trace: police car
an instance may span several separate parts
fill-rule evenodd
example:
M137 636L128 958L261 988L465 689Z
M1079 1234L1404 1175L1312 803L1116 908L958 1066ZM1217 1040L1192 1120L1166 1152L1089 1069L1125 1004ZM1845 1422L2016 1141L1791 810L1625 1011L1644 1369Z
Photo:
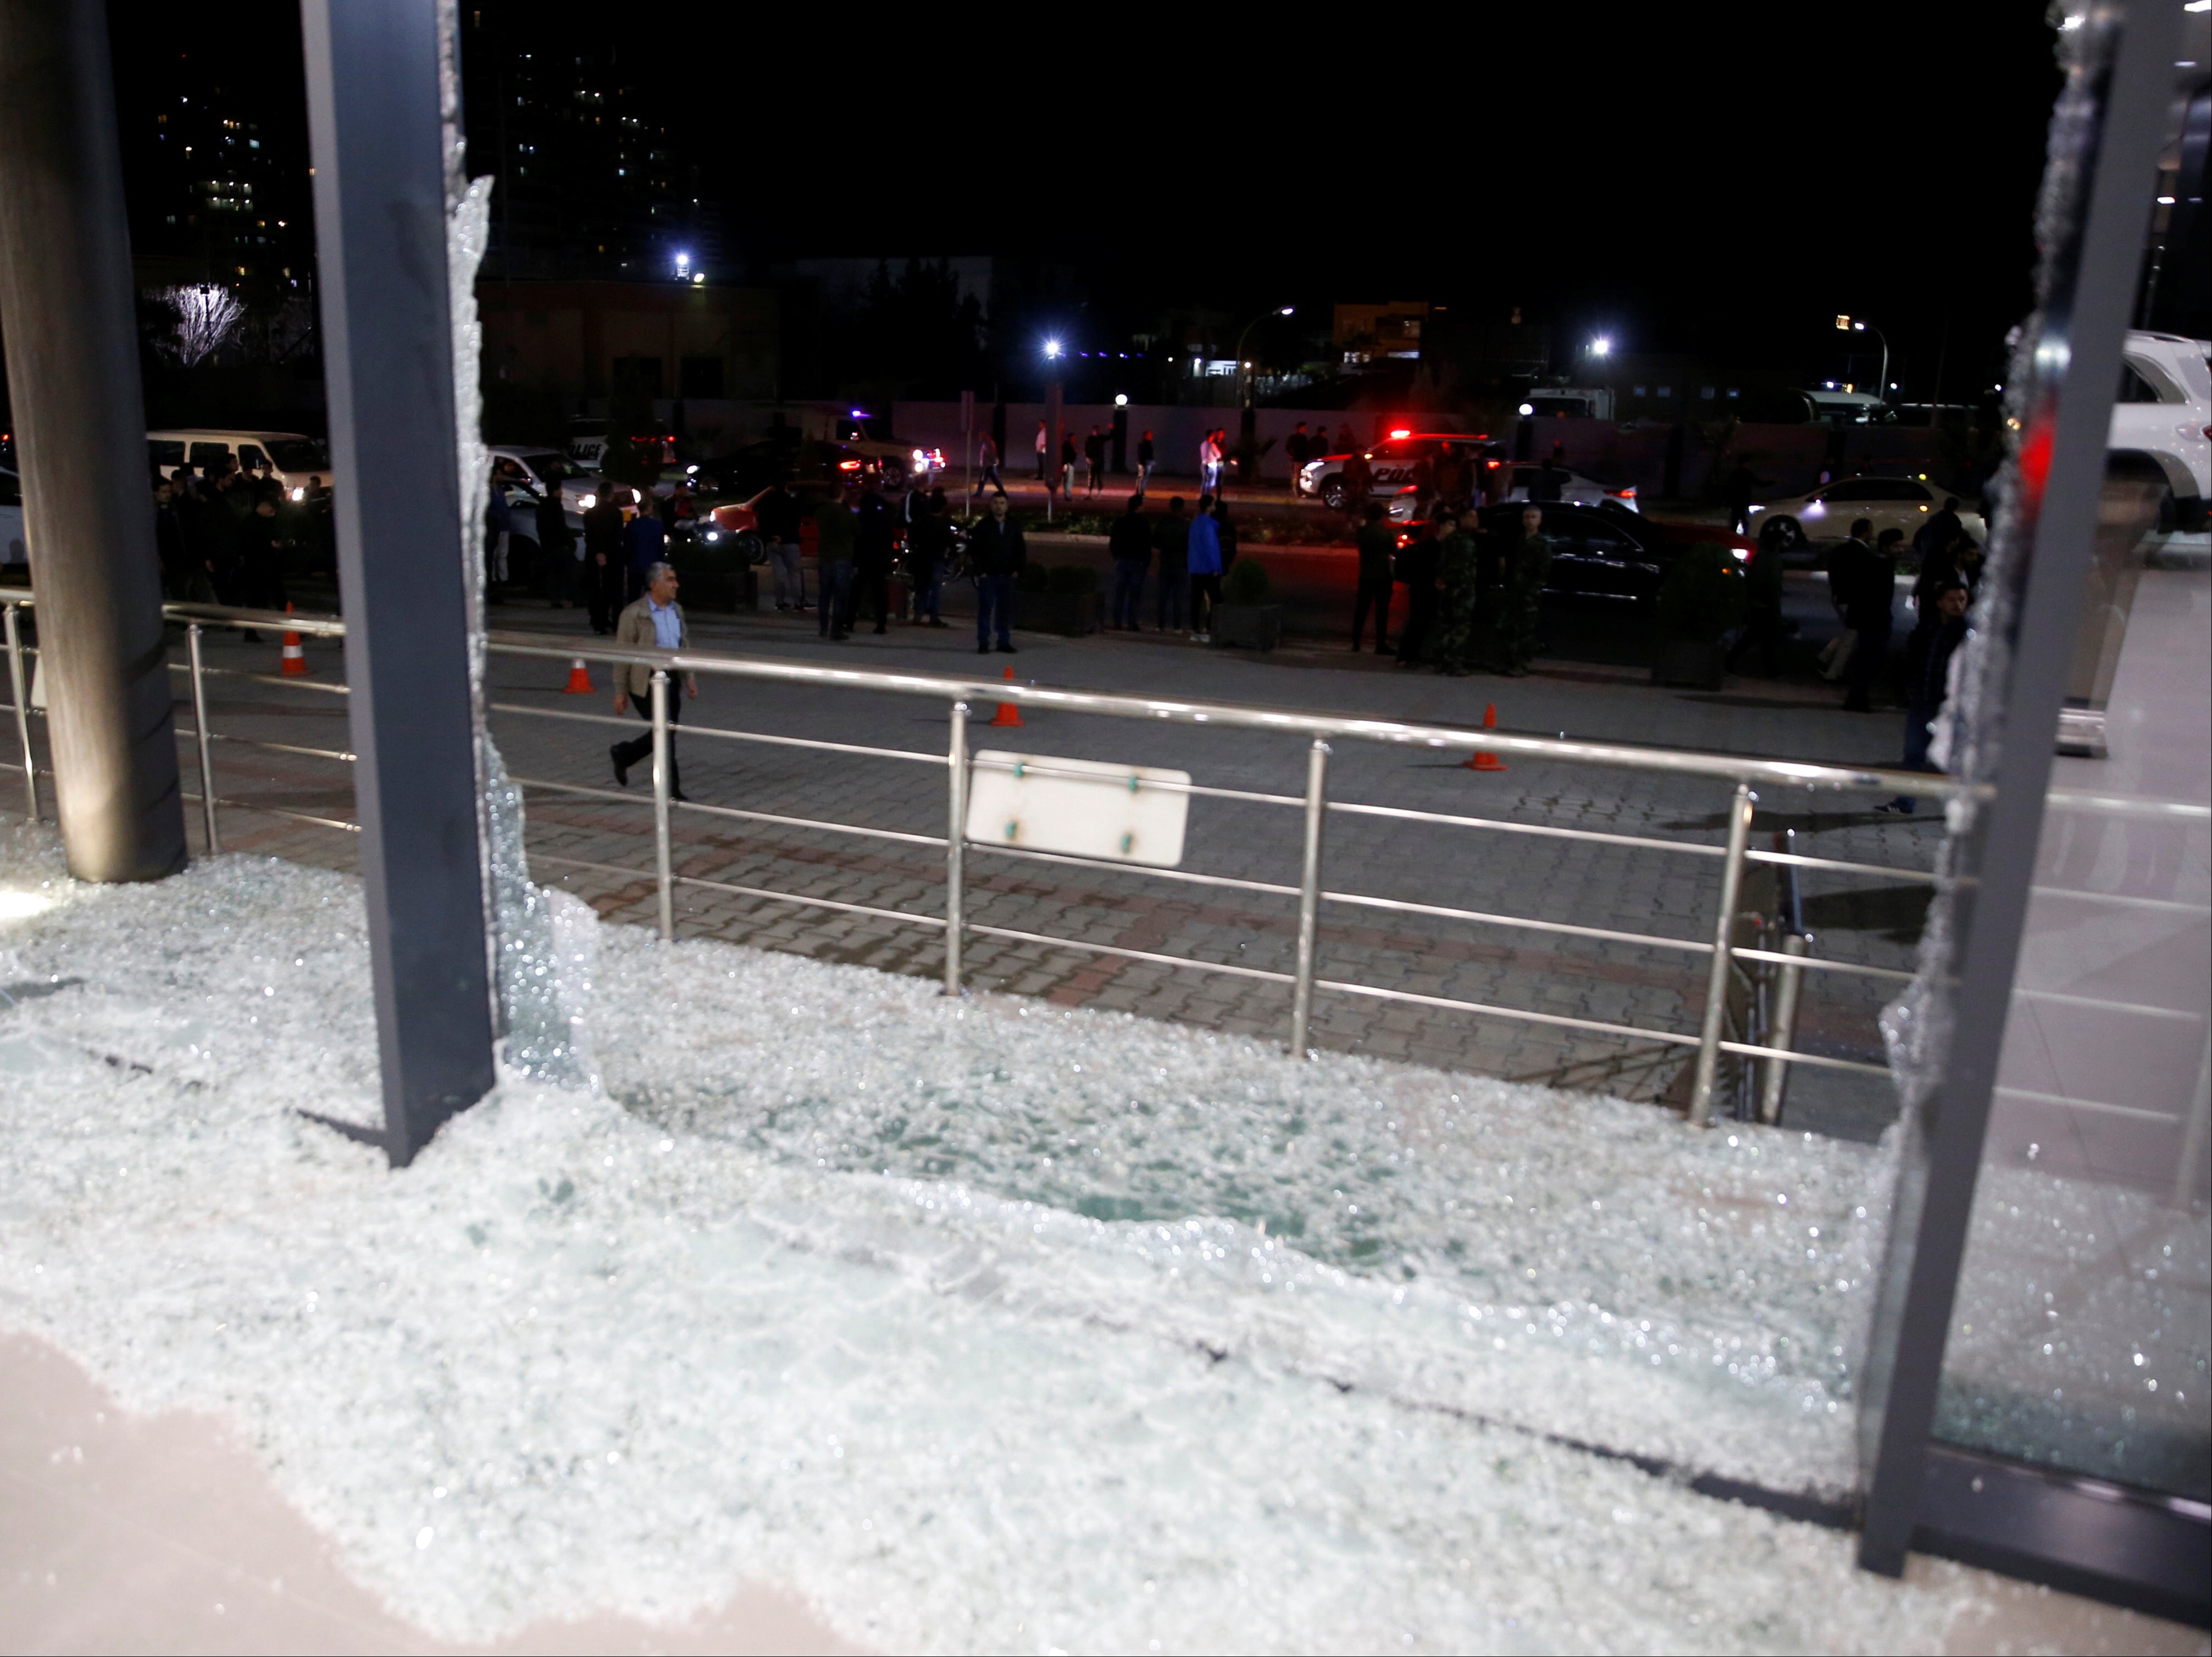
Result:
M1486 434L1418 432L1409 427L1392 429L1385 438L1364 452L1370 467L1372 495L1382 498L1416 483L1416 470L1425 458L1433 464L1449 447L1455 449L1462 459L1472 460L1486 440ZM1309 462L1297 475L1297 493L1317 497L1331 507L1341 507L1346 499L1342 478L1343 467L1352 456L1347 452L1328 454Z

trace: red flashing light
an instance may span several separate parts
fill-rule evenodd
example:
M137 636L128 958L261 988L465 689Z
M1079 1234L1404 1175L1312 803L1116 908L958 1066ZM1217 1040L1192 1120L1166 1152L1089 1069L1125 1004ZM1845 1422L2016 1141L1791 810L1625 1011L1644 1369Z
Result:
M861 462L856 459L846 459L839 462L839 470L848 471L856 471L861 469Z
M1393 428L1389 434L1392 440L1405 440L1412 435L1410 428Z

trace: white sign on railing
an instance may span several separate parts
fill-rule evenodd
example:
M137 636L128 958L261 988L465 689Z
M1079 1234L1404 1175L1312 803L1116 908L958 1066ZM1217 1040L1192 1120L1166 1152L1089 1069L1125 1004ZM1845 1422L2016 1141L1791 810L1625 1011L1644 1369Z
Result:
M1189 799L1189 773L982 750L973 756L965 836L970 841L1164 867L1177 866L1182 861Z

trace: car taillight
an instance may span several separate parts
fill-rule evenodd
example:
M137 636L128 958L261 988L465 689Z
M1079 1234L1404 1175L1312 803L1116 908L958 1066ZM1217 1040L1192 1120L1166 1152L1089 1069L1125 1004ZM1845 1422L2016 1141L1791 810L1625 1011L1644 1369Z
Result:
M1637 498L1637 490L1634 486L1629 486L1612 492L1617 499L1632 500Z
M840 470L856 471L860 469L861 464L858 459L846 459L839 463Z

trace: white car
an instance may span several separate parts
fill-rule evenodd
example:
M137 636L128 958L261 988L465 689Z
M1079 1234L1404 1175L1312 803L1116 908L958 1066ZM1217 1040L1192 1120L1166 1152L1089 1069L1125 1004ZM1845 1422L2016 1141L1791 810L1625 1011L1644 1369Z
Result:
M1608 503L1630 512L1640 512L1634 485L1614 489L1569 469L1561 468L1557 502L1596 507ZM1528 502L1541 464L1531 463L1493 463L1510 468L1508 486L1500 499L1505 501ZM1411 522L1417 517L1417 492L1409 485L1388 500L1388 514L1394 522Z
M1838 481L1802 495L1750 506L1750 528L1755 534L1770 523L1780 524L1793 540L1840 543L1849 538L1851 523L1862 518L1870 521L1875 536L1890 528L1899 529L1909 541L1943 506L1949 495L1920 477L1859 477ZM1986 544L1987 530L1980 513L1961 508L1958 514L1966 534L1978 544Z
M1433 460L1449 444L1465 458L1473 458L1487 440L1484 434L1463 433L1425 433L1403 428L1392 430L1387 436L1364 452L1370 466L1372 493L1382 498L1414 483L1415 469L1424 458ZM1341 507L1345 499L1341 474L1350 452L1333 452L1309 462L1296 476L1296 493L1318 497L1330 507Z
M489 445L493 481L509 490L510 505L515 504L515 490L542 499L557 489L571 529L581 531L581 513L593 505L606 480L556 451L537 446Z
M2110 452L2143 455L2156 464L2166 477L2172 502L2170 515L2174 527L2194 531L2205 527L2208 502L2212 502L2212 367L2207 367L2212 343L2168 334L2130 331L2124 343L2122 377L2107 439Z

